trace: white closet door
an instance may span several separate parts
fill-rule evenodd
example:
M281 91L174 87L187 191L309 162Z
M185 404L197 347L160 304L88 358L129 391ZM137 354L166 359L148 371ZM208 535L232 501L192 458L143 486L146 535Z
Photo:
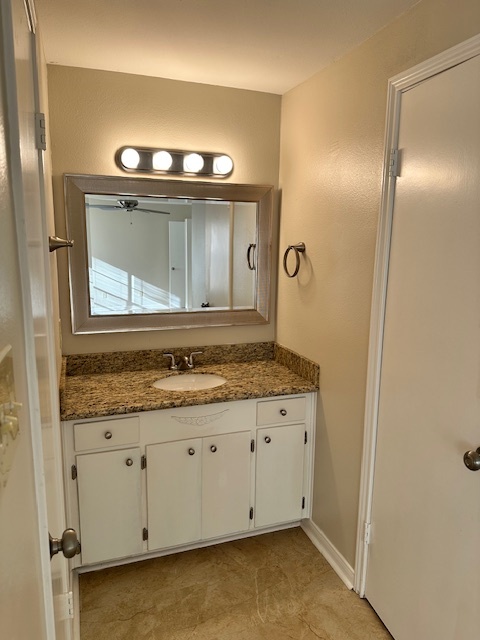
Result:
M400 126L401 174L397 180L387 297L379 409L379 421L373 503L372 532L368 563L366 595L396 640L463 640L478 636L478 613L480 605L480 473L473 473L464 466L463 453L480 445L480 56L430 78L402 95Z

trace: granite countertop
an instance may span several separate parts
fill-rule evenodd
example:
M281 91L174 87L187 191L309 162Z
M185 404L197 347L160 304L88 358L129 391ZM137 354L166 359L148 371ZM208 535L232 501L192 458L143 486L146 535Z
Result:
M318 390L318 386L273 360L202 365L195 367L194 373L214 373L226 378L227 382L219 387L198 391L166 391L154 388L152 384L157 380L172 375L181 375L189 372L173 372L164 368L135 371L128 371L65 376L61 390L61 421L123 414L177 407L311 392Z

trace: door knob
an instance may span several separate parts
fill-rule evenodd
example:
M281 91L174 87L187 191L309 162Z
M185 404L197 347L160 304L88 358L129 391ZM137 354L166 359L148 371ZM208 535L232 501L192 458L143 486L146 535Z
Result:
M81 548L75 529L69 528L63 532L61 539L53 538L49 533L50 559L61 551L66 558L71 558L80 553Z
M74 240L67 240L60 238L56 236L49 236L49 251L51 252L55 251L60 248L66 248L64 247L71 248L74 244Z
M469 470L474 471L480 470L480 447L475 451L467 451L464 455L463 459L465 465Z

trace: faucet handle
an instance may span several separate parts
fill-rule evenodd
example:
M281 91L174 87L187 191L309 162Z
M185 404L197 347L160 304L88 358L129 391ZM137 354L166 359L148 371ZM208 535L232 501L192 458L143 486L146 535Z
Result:
M177 365L175 361L175 356L171 353L165 353L164 352L163 357L170 358L170 365L169 369L172 370L176 370L178 369Z
M189 357L188 358L188 366L189 368L193 368L194 366L193 356L203 354L203 352L201 351L193 351L195 352L191 352Z

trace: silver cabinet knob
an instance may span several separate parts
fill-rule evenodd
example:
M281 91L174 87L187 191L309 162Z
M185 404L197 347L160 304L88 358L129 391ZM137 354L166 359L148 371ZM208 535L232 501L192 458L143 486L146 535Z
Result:
M49 533L50 559L61 551L66 558L72 558L76 555L79 554L81 549L76 532L74 529L69 528L64 531L61 539L53 538Z
M213 444L210 448L211 452L214 453L217 451L217 447L214 445Z
M287 415L287 411L286 409L282 409L281 408L280 413L282 416L286 416Z
M189 448L188 450L188 454L191 456L193 456L195 453L195 449L193 448Z
M271 438L268 436L267 435L264 439L267 444L269 444L271 442Z
M112 432L108 431L104 434L105 439L109 440L110 439L112 438Z
M125 461L126 466L131 467L133 464L133 460L131 458L127 458L126 463Z
M476 471L480 470L480 447L475 451L468 451L465 453L463 458L465 466L472 471Z

